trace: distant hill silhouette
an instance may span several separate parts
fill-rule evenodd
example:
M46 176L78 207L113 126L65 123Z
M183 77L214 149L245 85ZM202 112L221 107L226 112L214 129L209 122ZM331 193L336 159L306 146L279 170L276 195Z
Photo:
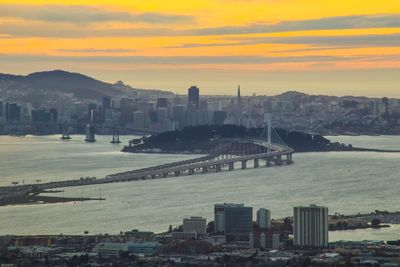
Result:
M0 74L0 81L1 89L12 90L27 90L56 91L64 93L72 93L75 97L80 98L98 99L105 95L109 95L124 94L126 91L112 84L103 82L81 74L58 70L53 71L37 72L26 76L5 74Z

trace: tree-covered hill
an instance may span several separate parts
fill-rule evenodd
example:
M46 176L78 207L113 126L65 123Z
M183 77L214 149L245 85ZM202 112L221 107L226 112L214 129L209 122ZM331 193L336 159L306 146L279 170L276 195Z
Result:
M179 130L165 132L145 138L137 139L130 142L131 145L124 147L123 151L128 152L158 151L169 152L186 152L207 153L217 145L221 139L234 138L258 138L264 128L255 128L247 129L243 126L229 125L218 126L216 125L203 125L201 126L189 126ZM336 143L334 143L320 135L313 135L305 133L293 131L289 131L282 129L277 129L277 132L283 141L297 152L326 151L334 151L351 150L353 146Z

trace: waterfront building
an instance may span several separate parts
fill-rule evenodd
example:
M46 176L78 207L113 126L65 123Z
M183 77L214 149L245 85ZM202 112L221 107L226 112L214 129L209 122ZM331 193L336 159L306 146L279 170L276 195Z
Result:
M214 233L217 234L223 234L224 232L224 212L225 206L228 204L215 204L214 209Z
M47 110L47 109L42 108L37 110L33 109L31 111L31 120L34 122L56 122L58 117L57 110L55 109L51 109Z
M267 209L263 208L260 208L257 212L257 225L262 229L269 229L271 226L271 211Z
M157 253L161 246L158 242L128 242L126 243L100 243L96 245L95 250L98 254L100 258L119 257L121 252L128 252L133 254L144 255L153 255Z
M234 204L227 203L223 204L216 204L214 208L214 232L219 234L223 233L226 237L227 241L249 241L249 236L252 231L253 221L253 212L252 207L245 207L244 204Z
M194 232L198 234L205 235L206 233L206 219L201 217L197 217L191 216L193 217L183 219L183 232Z
M129 237L129 238L134 240L137 241L152 241L154 237L154 232L148 231L142 231L135 229L132 230L127 232L125 232L125 236Z
M187 232L183 231L185 232L172 232L171 234L171 238L176 239L182 240L186 240L197 239L198 237L198 233L194 232Z
M294 221L293 225L294 241L294 245L299 246L326 247L328 244L328 208L314 205L311 205L307 207L294 207Z

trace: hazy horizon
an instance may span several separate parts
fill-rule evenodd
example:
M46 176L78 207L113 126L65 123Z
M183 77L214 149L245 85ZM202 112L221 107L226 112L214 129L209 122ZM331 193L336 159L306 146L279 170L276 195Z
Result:
M74 73L79 73L83 75L88 76L97 80L113 84L118 81L122 81L125 84L137 89L151 90L155 89L156 90L168 91L180 95L187 95L187 89L193 85L200 87L200 93L204 96L236 96L238 84L241 88L241 96L250 96L254 95L261 96L272 96L291 91L295 91L311 95L320 95L342 97L348 96L357 97L361 97L380 98L384 97L395 98L400 98L400 93L395 90L393 95L385 95L378 92L375 94L365 95L362 90L356 90L350 91L345 88L331 92L330 90L326 90L315 88L303 88L299 87L278 88L270 87L265 90L260 89L255 91L253 87L245 87L249 83L241 82L232 82L229 88L225 86L222 90L215 90L215 86L210 82L202 82L194 83L189 81L185 82L170 81L166 82L162 80L154 82L155 81L147 81L139 83L135 81L131 81L122 79L112 79L113 77L106 79L101 73L96 75L96 73L82 72L65 69L45 69L37 71L16 73L0 73L1 74L21 75L23 76L38 72L44 72L58 70ZM167 84L165 85L174 84L170 87L164 86L161 84ZM140 84L144 84L144 86L138 85ZM347 92L355 92L353 93L345 93Z

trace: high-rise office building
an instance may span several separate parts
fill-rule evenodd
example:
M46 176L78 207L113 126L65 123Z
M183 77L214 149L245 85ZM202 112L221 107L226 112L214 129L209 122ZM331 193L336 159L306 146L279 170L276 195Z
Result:
M191 86L188 90L188 104L189 106L191 102L193 104L197 107L195 108L199 108L199 88L195 86Z
M328 208L314 205L311 205L307 207L294 207L294 221L293 225L294 241L294 245L299 246L326 247L329 241L328 234Z
M3 113L4 108L3 103L4 102L0 101L0 117L3 117L4 111Z
M165 98L158 98L157 101L156 108L167 108L168 106L168 100Z
M7 122L19 122L21 119L21 107L16 103L6 103L5 112Z
M56 122L58 117L58 114L56 109L51 109L49 110L41 108L42 109L32 109L31 112L31 120L34 122Z
M246 207L242 204L238 205L232 205L225 207L224 217L225 221L225 235L227 241L248 241L250 233L252 233L253 221L253 212L252 207Z
M242 119L243 119L242 117L243 113L242 100L241 96L240 85L238 85L237 96L237 123L238 125L242 125Z
M189 101L186 114L186 125L193 126L198 125L199 123L199 109L197 108L196 107L195 103Z
M200 125L206 125L210 124L210 115L208 111L208 104L206 100L201 100L203 101L200 101L199 115L198 121Z
M183 105L177 105L172 107L172 118L176 126L176 128L182 128L185 126L186 122L186 107Z
M102 117L103 121L105 120L105 116L106 110L111 108L111 105L112 101L110 96L103 96L102 101Z
M135 111L133 114L133 124L135 129L145 129L145 113L142 111Z
M245 207L244 204L232 204L226 203L224 204L216 204L214 208L214 231L217 233L224 234L227 241L249 241L249 236L252 231L253 221L253 212L252 207Z
M201 217L195 217L191 216L193 217L183 219L183 232L191 232L196 233L201 235L205 235L206 233L206 219Z
M260 228L265 229L269 229L271 226L271 211L264 208L262 208L257 211L257 223Z
M225 206L228 204L215 204L214 209L214 233L221 234L225 233L224 232L225 226L224 214Z

